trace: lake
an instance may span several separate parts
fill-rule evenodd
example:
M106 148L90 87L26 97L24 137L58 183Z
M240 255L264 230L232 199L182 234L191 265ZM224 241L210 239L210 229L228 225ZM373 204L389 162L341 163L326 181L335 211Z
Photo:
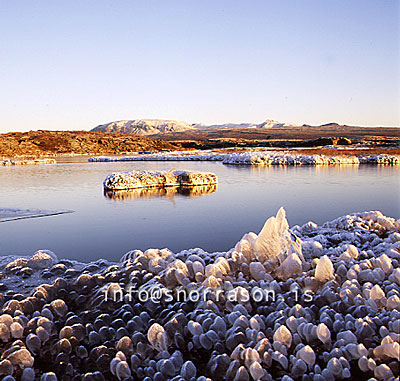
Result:
M103 258L117 262L125 252L133 249L162 248L166 247L175 252L191 248L200 247L207 251L227 251L248 231L259 232L267 218L275 214L282 205L286 210L290 226L306 223L311 220L319 224L349 213L370 210L381 210L385 215L400 218L400 166L391 166L253 167L226 166L219 162L125 162L87 163L87 157L58 158L59 163L55 165L0 167L0 208L13 208L59 210L73 210L74 213L4 222L0 222L0 255L30 255L38 249L51 249L61 258L89 261ZM189 169L214 172L219 178L218 189L200 189L187 193L148 191L150 192L120 193L117 198L104 194L102 184L105 177L113 171Z

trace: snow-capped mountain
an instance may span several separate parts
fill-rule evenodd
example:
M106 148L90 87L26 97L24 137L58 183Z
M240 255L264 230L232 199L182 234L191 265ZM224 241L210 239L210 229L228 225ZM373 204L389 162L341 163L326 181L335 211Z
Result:
M267 120L259 124L253 123L237 123L215 124L204 124L200 123L194 124L190 124L185 122L172 120L135 119L137 120L126 120L116 121L100 125L92 129L92 131L96 131L112 133L123 133L144 136L149 135L173 133L196 129L236 129L259 128L269 129L272 128L281 128L292 127L292 125L271 120Z
M193 127L200 129L224 129L243 128L257 128L259 124L251 123L236 123L216 124L210 125L204 124L198 123L200 124L194 124Z
M278 128L293 127L293 125L279 122L274 120L265 120L264 122L256 126L259 128L263 128L267 129L274 128Z
M223 129L246 128L280 128L289 127L293 125L283 123L273 120L267 120L259 124L253 123L237 123L215 124L211 125L201 124L194 124L193 127L203 129Z
M114 133L124 133L138 135L143 136L148 135L152 135L162 133L168 133L184 131L195 128L189 124L185 122L178 121L172 120L162 120L140 119L135 120L124 120L107 123L96 127L91 130L96 131Z

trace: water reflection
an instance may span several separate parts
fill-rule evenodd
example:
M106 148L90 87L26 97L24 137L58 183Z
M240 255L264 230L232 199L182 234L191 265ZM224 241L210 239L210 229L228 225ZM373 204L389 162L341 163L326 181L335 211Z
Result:
M192 198L193 197L197 197L213 193L217 191L218 186L216 183L211 185L207 185L188 187L177 187L155 188L142 188L126 190L118 190L114 191L106 190L104 192L104 196L109 199L120 201L123 201L129 199L140 199L144 198L147 199L161 197L166 197L171 199L178 195Z
M208 194L210 194L216 192L218 188L218 184L211 184L209 185L204 185L189 187L179 187L178 189L178 193L183 196L191 197L195 197L202 196Z
M354 166L286 167L226 166L219 162L174 162L174 170L195 170L215 173L219 179L218 191L198 188L180 189L148 189L134 192L115 194L118 199L103 196L102 182L109 173L137 170L171 170L171 162L131 162L87 163L87 157L64 159L70 161L50 166L23 166L1 167L0 174L0 207L21 209L60 210L73 210L77 212L51 217L17 220L10 223L0 223L0 255L30 255L38 249L51 249L58 257L87 261L101 258L116 261L129 250L167 247L175 253L185 249L199 247L207 251L226 251L233 247L244 234L250 231L259 232L267 218L275 214L281 206L285 206L290 226L303 224L311 220L320 224L346 214L368 210L381 210L385 215L400 218L400 166ZM183 196L182 191L192 196L209 194L208 198ZM165 195L172 191L171 200ZM144 195L135 197L135 192Z

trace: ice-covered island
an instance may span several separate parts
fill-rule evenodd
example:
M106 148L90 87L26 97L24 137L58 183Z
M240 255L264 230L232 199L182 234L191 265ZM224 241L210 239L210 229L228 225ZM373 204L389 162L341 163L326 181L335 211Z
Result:
M160 171L149 171L145 170L143 171L119 172L110 174L104 181L103 184L105 190L110 191L144 188L156 188L179 187L190 187L214 185L218 183L218 179L215 174L208 172L182 170Z
M319 226L313 222L290 228L282 208L276 216L268 219L260 233L247 233L230 251L209 253L197 248L174 253L167 249L132 250L123 256L119 264L100 260L87 264L58 259L51 251L39 251L29 258L0 257L0 374L7 380L168 380L309 380L362 379L395 380L399 375L400 310L400 221L387 217L376 211L347 215Z

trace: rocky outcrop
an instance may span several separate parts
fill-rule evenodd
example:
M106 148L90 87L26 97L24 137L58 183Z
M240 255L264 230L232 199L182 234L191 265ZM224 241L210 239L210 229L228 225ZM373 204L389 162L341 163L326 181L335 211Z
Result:
M351 140L345 137L322 137L315 139L298 143L298 146L307 147L318 147L322 146L343 145L350 145L352 144Z
M84 155L121 154L127 152L159 151L164 150L176 149L176 146L171 143L144 137L132 136L124 134L112 134L98 132L76 131L31 131L29 132L17 132L5 134L0 134L0 157L7 158L23 157L26 158L60 155Z

